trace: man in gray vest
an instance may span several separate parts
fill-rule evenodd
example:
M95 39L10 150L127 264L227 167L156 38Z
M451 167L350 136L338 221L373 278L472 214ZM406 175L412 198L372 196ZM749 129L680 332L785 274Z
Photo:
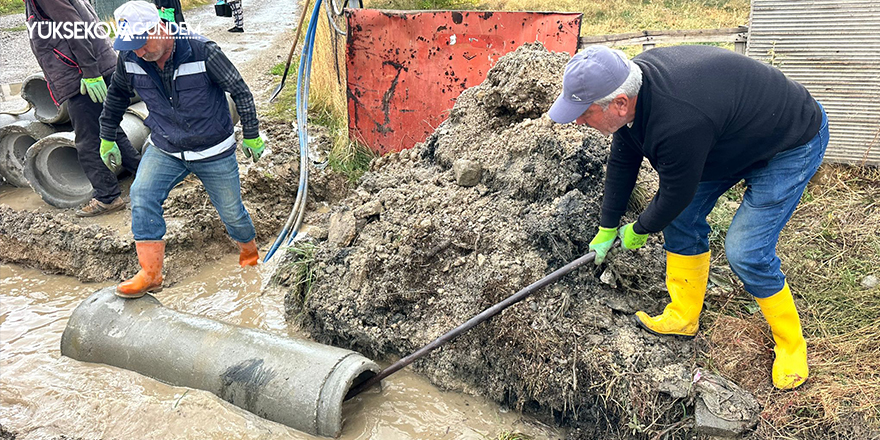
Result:
M145 122L151 131L138 174L131 188L132 226L141 272L117 286L117 295L133 299L162 288L162 270L165 246L163 239L166 229L162 205L172 188L193 172L202 182L230 235L240 248L241 267L257 265L258 259L254 225L242 202L234 130L224 91L231 94L242 122L244 154L256 163L265 148L259 133L257 115L252 95L238 71L215 43L197 34L162 23L155 5L142 1L130 1L116 9L117 38L113 46L120 52L101 118L101 143L115 151L116 130L135 90L149 108L149 116Z
M107 92L106 84L116 65L116 55L106 38L99 37L95 26L99 21L97 15L88 2L81 0L25 0L31 48L38 61L46 79L50 94L57 105L67 102L71 121L75 134L75 143L79 162L93 188L93 200L75 212L78 216L87 217L99 215L122 209L125 205L116 176L108 167L115 169L122 166L134 175L141 157L118 126L113 131L119 147L118 153L111 157L100 153L99 119L102 109L102 103Z

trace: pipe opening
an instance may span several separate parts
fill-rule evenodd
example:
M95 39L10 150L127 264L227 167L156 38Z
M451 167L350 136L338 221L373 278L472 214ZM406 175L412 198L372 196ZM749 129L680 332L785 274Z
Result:
M41 122L53 124L62 124L69 121L69 115L66 102L57 107L49 89L45 78L41 72L30 76L24 80L21 91L21 97L30 103L34 110L35 117Z
M51 97L46 81L41 79L33 79L25 84L23 94L27 96L29 101L34 107L36 116L41 120L45 119L50 120L58 116L58 109Z
M346 391L343 401L347 401L355 396L350 395L351 391L355 389L360 385L374 377L379 373L372 371L368 370L361 373L354 379L349 387Z
M91 184L82 169L78 161L76 148L60 146L51 150L47 157L45 178L51 181L52 185L57 188L64 188L63 192L79 194L83 192L87 193L91 191Z
M18 161L18 165L22 167L25 162L26 154L29 147L35 143L38 140L28 135L19 135L14 137L11 143L13 157Z

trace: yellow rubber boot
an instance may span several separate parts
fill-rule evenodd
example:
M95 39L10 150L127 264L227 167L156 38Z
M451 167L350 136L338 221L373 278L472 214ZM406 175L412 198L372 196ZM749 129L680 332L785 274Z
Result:
M790 289L786 281L782 290L767 298L755 298L759 305L771 329L776 345L774 349L775 357L772 369L772 379L774 386L780 389L793 389L804 383L808 377L809 371L807 360L806 342L803 336L800 321Z
M639 322L646 330L659 335L674 335L692 337L697 333L699 326L699 318L702 308L707 286L710 261L710 252L692 256L686 256L667 252L667 273L666 282L671 301L665 308L663 314L652 317L640 310L635 314Z
M163 283L162 271L165 247L165 242L161 240L156 241L136 241L136 247L139 263L142 269L132 278L119 284L116 289L116 295L125 298L138 298L149 292L157 292L162 290L162 281Z
M255 243L255 240L251 240L250 242L244 243L238 243L240 250L240 258L239 262L241 267L256 266L259 260L258 249Z

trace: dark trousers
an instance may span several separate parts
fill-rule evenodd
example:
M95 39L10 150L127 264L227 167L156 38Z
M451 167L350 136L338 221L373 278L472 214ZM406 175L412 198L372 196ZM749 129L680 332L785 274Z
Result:
M99 120L103 107L102 103L94 103L88 95L76 95L67 101L71 121L75 134L75 143L79 162L93 188L93 197L103 203L110 203L120 196L121 192L116 175L108 169L101 159L100 154L100 125ZM134 175L139 164L141 155L136 151L122 129L118 127L116 141L121 153L123 167ZM104 80L109 84L109 74Z

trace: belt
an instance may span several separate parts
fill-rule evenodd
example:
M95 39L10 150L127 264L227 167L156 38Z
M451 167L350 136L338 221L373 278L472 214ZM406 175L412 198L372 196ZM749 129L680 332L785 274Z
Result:
M157 147L163 153L185 161L197 161L207 159L218 155L236 146L235 134L231 134L228 138L213 146L204 150L198 151L169 152ZM147 140L148 143L155 145L149 136Z

